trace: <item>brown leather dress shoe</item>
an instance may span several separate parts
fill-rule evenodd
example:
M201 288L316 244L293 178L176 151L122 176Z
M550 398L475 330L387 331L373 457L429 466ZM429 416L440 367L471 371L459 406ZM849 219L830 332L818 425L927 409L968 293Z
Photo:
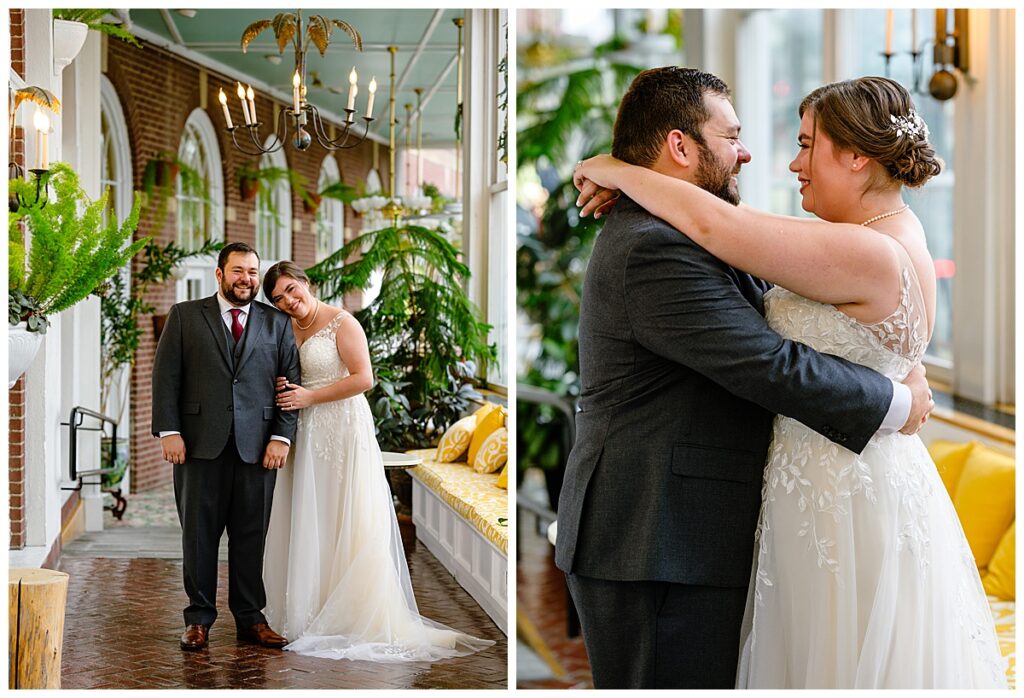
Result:
M241 641L269 648L275 648L279 649L288 644L288 640L271 629L267 623L258 623L246 628L238 628L237 633L237 639Z
M180 640L180 645L181 649L189 651L195 651L207 648L209 631L210 625L192 624L187 626Z

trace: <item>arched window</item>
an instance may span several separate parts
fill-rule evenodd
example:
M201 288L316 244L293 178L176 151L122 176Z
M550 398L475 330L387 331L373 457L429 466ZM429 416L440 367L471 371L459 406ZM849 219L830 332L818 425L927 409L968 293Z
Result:
M106 76L101 75L101 113L100 176L101 190L110 192L104 223L113 215L116 220L123 221L129 214L132 204L132 166L128 133L123 111L114 86Z
M291 225L292 221L291 200L291 187L287 178L280 178L271 183L261 180L260 185L262 189L257 199L256 212L256 248L261 260L261 267L265 269L278 261L291 258ZM288 164L282 150L262 155L259 162L260 169L276 168L287 171Z
M199 249L208 240L224 240L224 196L222 162L215 128L206 112L197 108L188 116L178 150L178 159L205 183L205 191L196 189L181 173L178 177L176 200L177 209L176 217L177 245L189 250ZM177 301L193 300L213 294L216 287L215 276L216 258L211 256L189 258L182 263L176 288Z
M321 201L316 218L317 243L316 248L316 262L321 261L340 249L344 241L344 205L342 201L332 198L328 198ZM323 160L320 170L317 185L317 192L321 192L327 187L340 181L340 172L336 161L333 156L329 155Z

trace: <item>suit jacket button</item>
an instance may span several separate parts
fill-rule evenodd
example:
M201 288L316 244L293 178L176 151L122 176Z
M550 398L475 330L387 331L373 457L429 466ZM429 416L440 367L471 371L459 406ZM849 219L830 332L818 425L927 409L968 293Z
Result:
M233 382L233 384L238 384L239 380L238 379L234 379Z
M227 411L233 411L233 405L228 405L227 407Z

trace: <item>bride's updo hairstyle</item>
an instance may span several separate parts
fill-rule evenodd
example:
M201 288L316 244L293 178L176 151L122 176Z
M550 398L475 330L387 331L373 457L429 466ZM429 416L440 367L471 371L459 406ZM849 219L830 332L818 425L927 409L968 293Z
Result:
M801 119L807 110L811 110L816 128L825 133L838 150L860 154L876 161L883 169L869 183L867 191L891 188L895 184L918 188L940 173L943 165L928 139L927 127L917 113L910 95L902 85L888 78L869 76L829 84L816 89L805 97L799 108Z
M287 277L299 281L304 282L312 288L312 285L304 270L292 261L285 260L274 264L265 274L263 282L263 292L268 301L273 305L272 295L273 291L281 277Z

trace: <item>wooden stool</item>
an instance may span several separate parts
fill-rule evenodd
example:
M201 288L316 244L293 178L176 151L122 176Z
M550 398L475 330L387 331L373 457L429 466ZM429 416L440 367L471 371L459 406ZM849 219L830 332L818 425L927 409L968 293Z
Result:
M66 573L40 568L11 568L9 572L9 689L39 688L61 688L61 658L68 577Z

